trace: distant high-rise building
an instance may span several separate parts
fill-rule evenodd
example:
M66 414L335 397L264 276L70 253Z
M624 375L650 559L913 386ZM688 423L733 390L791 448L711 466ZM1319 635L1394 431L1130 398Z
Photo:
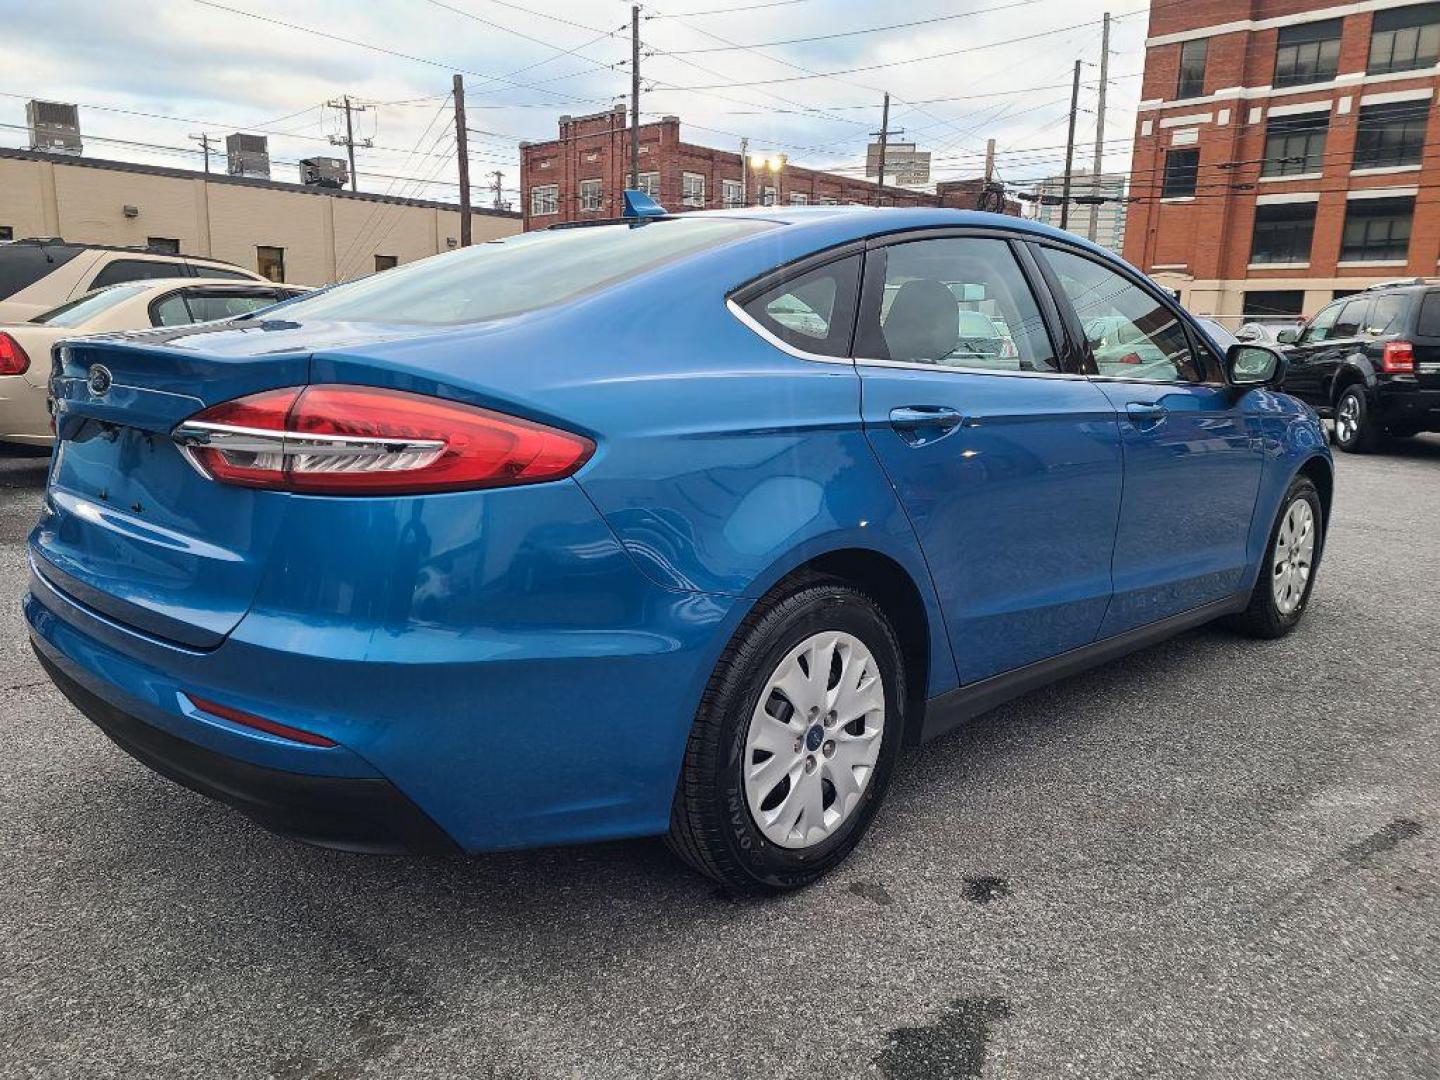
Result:
M1072 201L1066 226L1069 231L1083 237L1090 237L1092 217L1094 221L1094 239L1096 243L1118 254L1122 249L1125 237L1127 180L1124 174L1100 173L1098 187L1090 171L1081 169L1072 172L1071 191ZM1041 197L1037 202L1037 221L1059 228L1062 208L1060 201L1064 187L1063 175L1040 180L1034 186L1034 193ZM1075 197L1099 196L1110 201L1094 205L1075 203Z

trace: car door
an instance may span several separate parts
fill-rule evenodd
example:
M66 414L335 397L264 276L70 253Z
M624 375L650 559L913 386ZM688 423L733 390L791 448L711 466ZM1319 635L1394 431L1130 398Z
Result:
M1076 326L1090 325L1098 316L1123 320L1147 342L1143 365L1091 360L1090 377L1116 410L1124 450L1124 489L1113 559L1114 596L1099 633L1107 637L1236 595L1247 567L1247 540L1263 466L1259 419L1249 411L1259 396L1235 394L1225 383L1220 365L1173 305L1142 279L1087 253L1047 243L1037 253L1050 270L1055 289L1068 303Z
M1337 363L1337 348L1353 338L1359 326L1347 327L1339 322L1342 310L1358 302L1354 299L1341 299L1328 304L1304 327L1297 342L1286 350L1290 362L1283 389L1314 407L1326 408L1332 404L1329 394L1329 388Z
M943 610L951 647L962 682L970 683L1085 645L1095 638L1111 595L1110 563L1121 496L1121 460L1117 420L1106 396L1079 371L1075 337L1064 336L1048 293L1037 289L1033 260L1023 246L999 231L943 232L873 240L867 255L855 349L866 435L917 531ZM1001 323L1013 347L997 353L968 347L961 332L962 311L978 311Z

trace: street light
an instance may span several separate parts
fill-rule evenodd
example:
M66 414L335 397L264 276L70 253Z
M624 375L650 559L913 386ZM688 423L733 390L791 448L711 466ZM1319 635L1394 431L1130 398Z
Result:
M767 176L774 182L775 194L777 198L780 186L780 179L787 162L787 156L782 153L776 153L770 154L758 152L750 155L749 162L753 171L760 175L761 196L760 205L771 205L765 202L764 190Z

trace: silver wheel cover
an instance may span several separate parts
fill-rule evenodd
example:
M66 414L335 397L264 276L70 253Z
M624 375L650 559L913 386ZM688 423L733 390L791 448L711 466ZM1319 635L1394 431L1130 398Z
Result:
M789 652L769 676L749 724L741 768L749 813L766 838L782 848L800 849L822 842L855 812L874 772L882 742L885 719L884 685L880 669L869 649L857 637L837 630L812 635Z
M1336 435L1340 441L1348 443L1354 439L1359 429L1360 423L1360 403L1357 397L1352 394L1343 397L1336 412L1335 423Z
M1307 499L1297 497L1289 505L1284 514L1276 539L1272 562L1272 592L1276 606L1282 615L1290 615L1298 608L1304 597L1312 570L1315 545L1315 515Z

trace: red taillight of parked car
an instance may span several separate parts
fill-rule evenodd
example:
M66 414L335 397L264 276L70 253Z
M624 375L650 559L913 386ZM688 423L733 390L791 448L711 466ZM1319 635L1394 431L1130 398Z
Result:
M1415 369L1414 352L1412 343L1405 341L1390 341L1385 344L1381 360L1381 369L1386 373L1413 373Z
M435 397L388 389L343 385L318 385L266 391L217 405L183 422L173 433L199 467L218 482L252 487L331 495L397 495L511 486L559 479L575 473L594 452L594 443L585 437L528 420Z
M30 363L30 358L19 342L9 334L0 332L0 376L7 375L22 375L28 370Z

